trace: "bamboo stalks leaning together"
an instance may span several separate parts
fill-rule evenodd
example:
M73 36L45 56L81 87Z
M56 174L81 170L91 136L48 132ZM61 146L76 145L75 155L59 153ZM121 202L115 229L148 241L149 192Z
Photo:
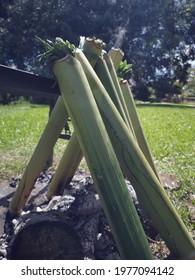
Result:
M52 137L52 141L48 146L40 140L21 181L10 204L10 213L19 214L24 206L32 189L32 185L41 170L43 163L35 168L33 164L35 158L40 158L40 145L45 152L42 162L46 160L57 139L56 138L69 116L73 122L74 132L61 160L48 190L48 199L60 192L61 187L70 182L84 156L93 179L103 207L120 253L123 259L153 259L145 234L124 180L124 175L128 178L134 187L140 203L175 257L181 259L195 259L195 244L193 239L164 190L162 186L144 135L128 82L118 80L116 71L123 57L122 51L111 49L108 54L103 51L104 43L100 40L86 38L81 48L75 48L58 38L57 43L60 43L58 49L65 48L65 58L63 50L60 58L55 50L55 44L49 41L44 41L46 52L42 57L48 59L53 65L54 72L61 92L58 102L65 112L59 111L55 117L55 121L59 122L57 131L51 127L49 133L47 128L53 121L51 116L41 138L45 140Z

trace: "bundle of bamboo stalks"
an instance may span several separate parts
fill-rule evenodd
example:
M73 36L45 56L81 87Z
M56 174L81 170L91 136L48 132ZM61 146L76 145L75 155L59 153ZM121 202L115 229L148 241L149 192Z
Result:
M73 124L74 132L62 157L55 174L48 189L48 199L57 194L63 186L70 182L84 156L93 179L104 210L120 253L123 259L149 259L153 258L148 242L132 200L128 192L124 177L128 178L134 187L140 203L174 256L181 259L193 259L195 255L195 245L194 241L165 192L162 186L143 132L129 84L126 80L119 80L116 71L120 65L124 55L121 50L112 49L107 53L103 51L104 43L94 38L87 38L81 46L77 48L57 37L55 42L39 40L43 43L46 51L41 57L53 64L54 71L61 93L38 144L32 156L10 204L9 210L11 214L20 214L28 198L36 180L52 150L69 116Z

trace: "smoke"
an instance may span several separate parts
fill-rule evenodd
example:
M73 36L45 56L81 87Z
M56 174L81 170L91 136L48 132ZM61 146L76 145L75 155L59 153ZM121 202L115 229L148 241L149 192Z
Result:
M116 4L116 0L107 0L109 4Z
M127 11L125 18L123 18L123 23L115 29L115 33L111 40L111 42L114 48L121 48L125 39L126 32L128 31L129 20L129 16L131 9L133 3L137 1L138 0L130 0L126 1L125 7L123 6L125 5L121 3L121 8L126 9L126 13ZM117 0L107 0L107 2L111 5L113 5L117 3Z
M115 35L115 39L114 48L121 48L122 45L125 38L125 35L127 31L125 27L123 27L119 26L117 29L117 31Z

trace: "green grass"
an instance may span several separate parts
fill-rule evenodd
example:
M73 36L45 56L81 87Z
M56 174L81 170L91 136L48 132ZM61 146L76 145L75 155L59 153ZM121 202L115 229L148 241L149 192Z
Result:
M137 106L139 116L152 154L155 160L157 171L170 173L175 176L179 183L180 189L171 193L171 198L190 229L194 229L194 225L189 218L190 214L187 207L190 195L195 193L195 130L195 108L191 108L186 106L166 106L143 104ZM24 171L45 126L48 119L49 106L32 105L28 104L22 104L6 106L0 106L0 159L0 180L11 179L10 177L21 176ZM54 151L54 168L56 167L67 144L67 140L59 139ZM195 199L190 201L193 206L195 203Z
M138 106L138 111L144 132L153 155L156 161L157 167L159 171L168 172L174 174L180 182L185 182L186 187L189 187L193 184L195 184L195 162L194 158L195 154L195 108L182 107L184 108L176 107Z
M194 230L195 227L194 223L191 223L189 210L187 206L190 203L194 204L194 200L189 200L191 194L195 194L195 119L195 108L192 108L184 106L170 106L142 105L137 107L140 118L151 152L154 157L156 166L159 172L165 172L174 175L178 182L180 189L169 194L181 215L187 224Z
M21 176L26 166L43 131L48 119L49 110L48 106L33 105L26 103L28 104L22 104L6 106L0 106L0 112L1 116L0 121L0 159L1 157L0 166L0 179L9 179L14 176ZM54 166L59 162L60 156L63 152L66 146L67 141L59 139L55 148L54 153Z

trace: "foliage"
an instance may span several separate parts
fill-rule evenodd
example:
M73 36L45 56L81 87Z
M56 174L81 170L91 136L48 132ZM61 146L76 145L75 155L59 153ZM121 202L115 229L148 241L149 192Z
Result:
M68 54L72 54L73 55L75 51L75 46L68 41L64 41L62 38L56 37L54 42L53 42L49 40L45 40L45 41L38 37L35 38L41 43L41 45L44 47L45 51L43 54L38 55L38 57L37 57L39 62L47 62L45 63L51 66L55 61L64 57Z
M7 93L4 93L0 94L0 104L7 105L11 103L12 102L14 102L18 100L19 98L19 96L14 95Z
M133 77L137 84L146 84L156 89L156 93L162 97L167 93L173 93L172 88L163 88L162 81L166 80L168 81L167 85L171 83L172 84L177 80L185 84L187 76L187 70L190 65L189 62L189 58L194 59L194 47L193 40L189 41L189 35L192 40L194 35L191 29L194 24L194 8L193 1L151 1L136 1L131 9L131 14L129 17L129 24L127 29L126 38L123 45L123 49L129 48L127 56L131 58L130 62L133 64Z
M135 87L133 87L133 90L136 97L136 99L143 101L148 101L149 98L151 93L150 92L149 88L144 83L140 83Z
M165 94L175 94L173 84L178 80L184 87L188 78L188 69L190 66L190 61L195 59L195 48L194 44L195 36L195 9L194 0L161 0L157 1L149 0L119 0L113 1L103 0L99 1L79 0L66 1L60 0L52 0L48 1L38 0L9 0L11 1L0 1L0 63L11 66L14 65L19 68L40 74L49 75L43 67L37 67L36 60L36 56L40 54L41 50L35 39L36 35L41 38L47 38L52 41L57 37L63 38L78 46L79 36L83 36L90 37L95 36L101 39L107 43L107 49L113 46L122 48L126 56L128 63L132 64L132 68L131 79L133 83L135 91L134 93L138 93L140 88L144 88L152 87L160 98L165 96ZM144 95L144 99L149 98L146 89Z
M120 62L119 67L117 70L117 76L122 79L127 79L127 75L130 74L128 73L132 71L132 64L128 64L126 58L125 60Z
M184 87L184 91L185 95L190 96L194 96L195 98L195 68L189 68L188 71L188 78L186 86Z

